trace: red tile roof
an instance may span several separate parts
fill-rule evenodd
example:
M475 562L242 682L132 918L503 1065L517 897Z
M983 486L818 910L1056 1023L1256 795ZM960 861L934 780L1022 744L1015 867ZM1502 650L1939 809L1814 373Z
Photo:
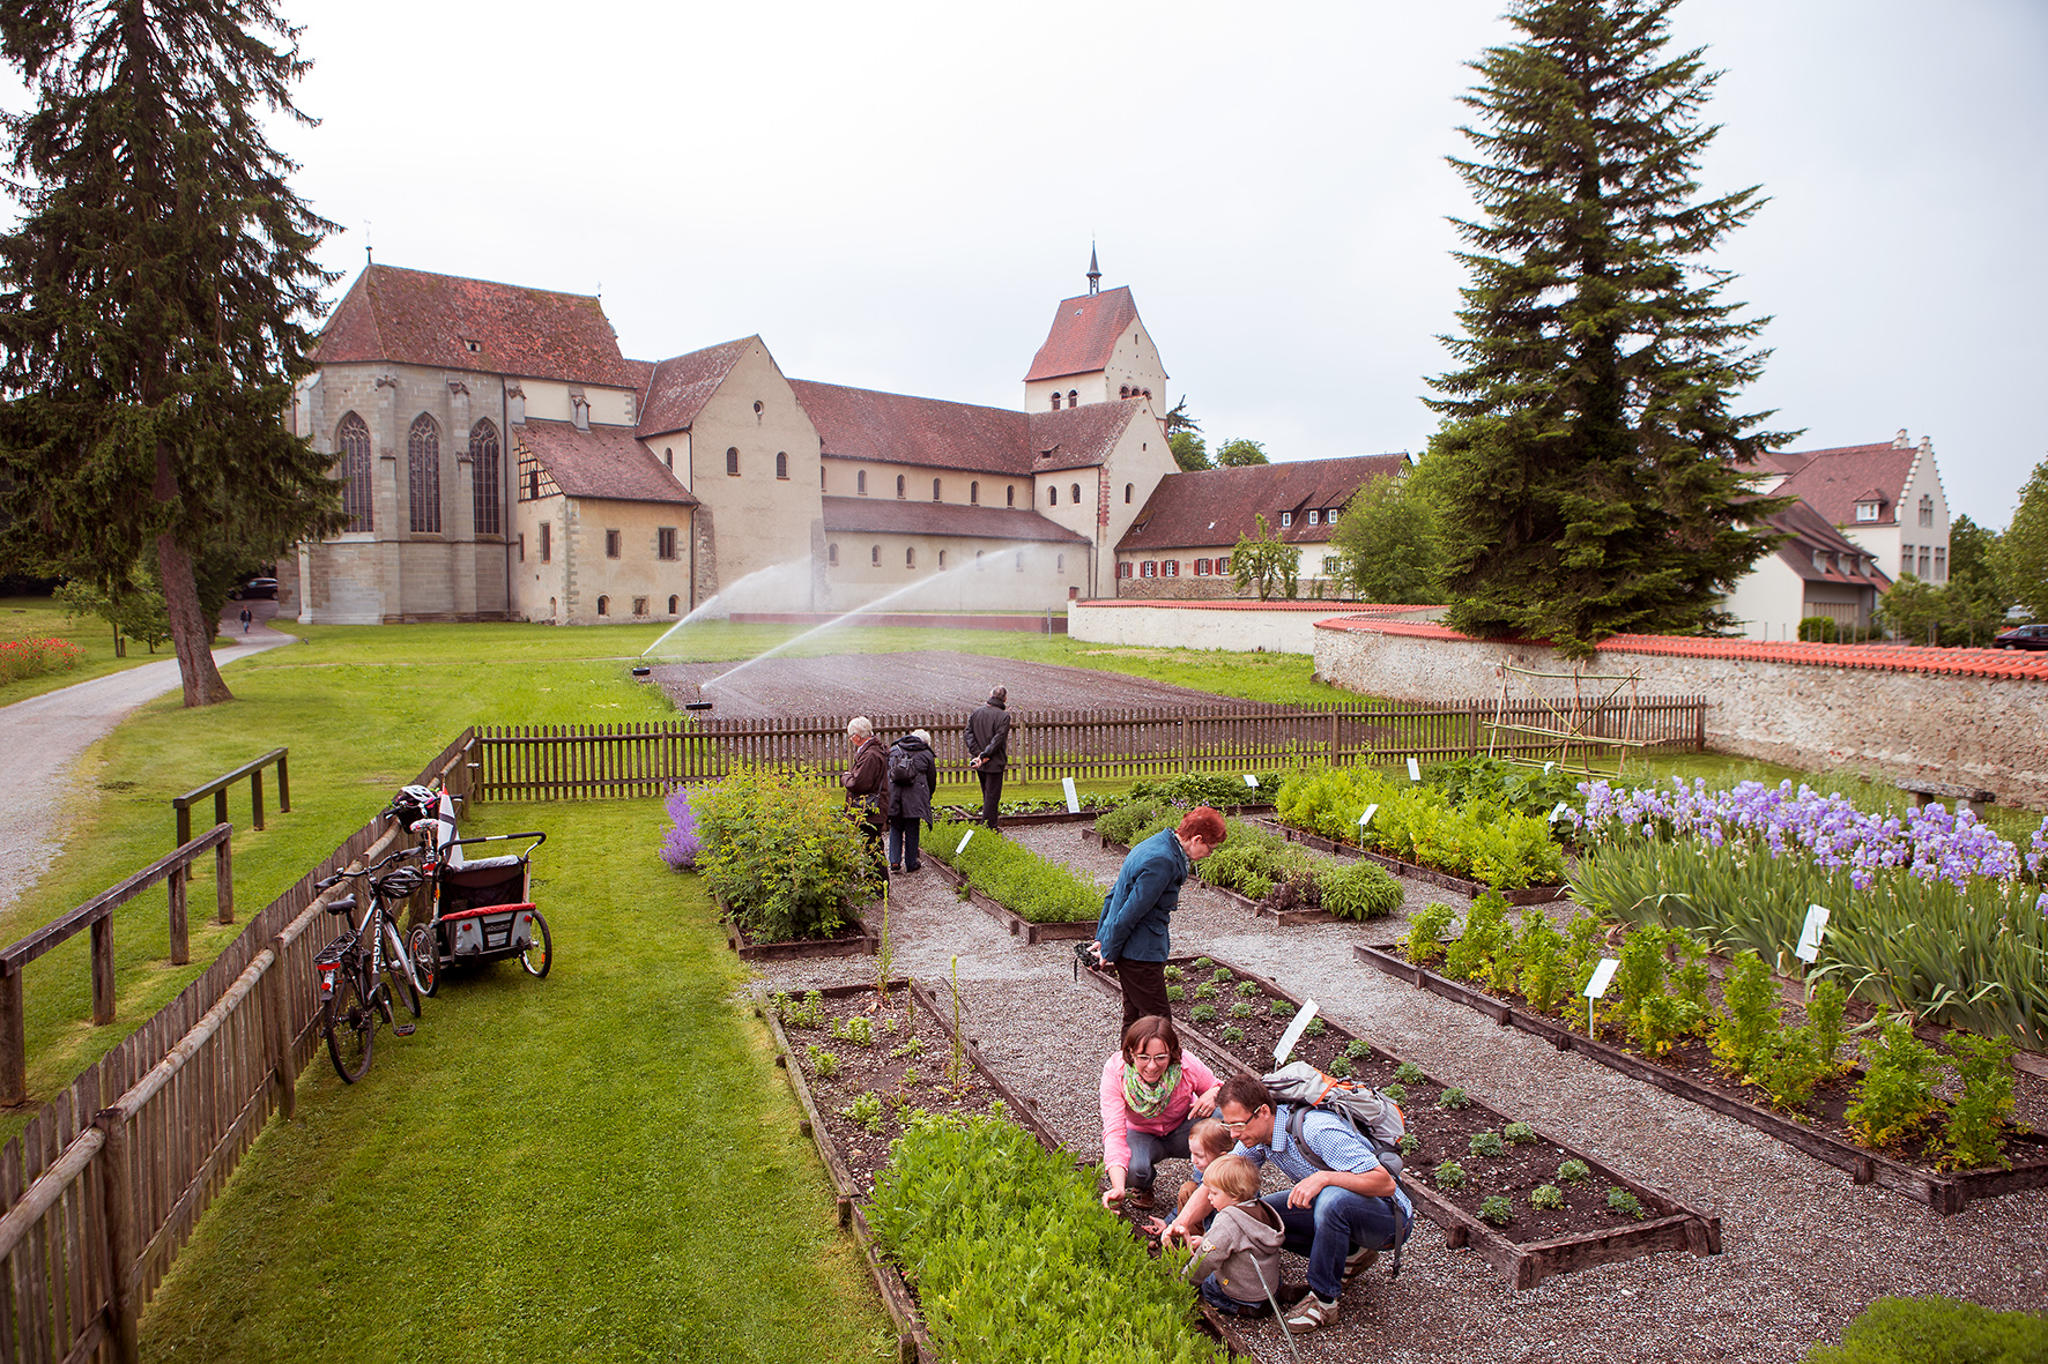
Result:
M1039 412L1028 415L1032 473L1045 473L1103 465L1141 407L1141 400L1093 403L1055 412ZM1162 427L1158 438L1163 442L1165 438Z
M1297 613L1314 613L1333 618L1369 615L1396 616L1444 609L1439 607L1387 604L1349 603L1328 601L1217 599L1116 598L1112 599L1085 599L1076 604L1093 608L1128 608L1206 611L1275 611Z
M1408 463L1403 453L1292 462L1171 474L1161 480L1118 545L1119 551L1234 545L1241 536L1256 534L1256 516L1263 513L1270 527L1287 543L1321 543L1330 540L1329 518L1319 516L1317 525L1306 524L1306 510L1341 509L1358 489L1371 479L1400 473ZM1280 525L1281 511L1295 512L1293 524L1283 529Z
M1048 337L1037 352L1025 382L1103 370L1112 356L1115 342L1139 315L1128 287L1120 287L1100 293L1065 299L1058 306Z
M597 298L371 264L359 276L324 327L314 358L321 364L393 362L465 371L625 388L636 387L636 372L622 357L614 333Z
M1708 658L1737 661L2048 681L2048 655L1988 648L1942 648L1887 644L1827 644L1796 642L1768 642L1707 637L1619 635L1599 643L1596 652ZM1317 629L1447 640L1469 640L1467 636L1435 624L1340 617L1316 622ZM1541 645L1542 641L1510 640L1497 642Z
M758 342L758 336L734 340L655 363L645 382L637 433L644 438L688 429L749 346Z
M1787 537L1776 546L1776 555L1803 580L1877 589L1881 593L1889 589L1890 579L1876 566L1869 574L1843 572L1841 565L1875 558L1851 541L1804 500L1797 501L1767 519L1769 525ZM1815 568L1815 553L1819 553L1829 568Z
M1780 456L1780 462L1796 461L1788 477L1774 490L1775 494L1801 497L1832 525L1898 525L1898 502L1918 452L1915 447L1887 443L1794 453ZM1854 504L1875 488L1884 498L1877 520L1857 522Z
M792 379L798 401L820 433L824 456L882 461L1026 477L1031 473L1027 417L1023 412Z
M531 420L512 428L515 453L527 452L538 458L564 494L579 498L697 505L697 501L634 436L621 427L595 426L584 432L568 422Z
M1087 538L1056 523L1034 511L890 498L826 496L822 498L824 528L829 532L860 532L963 537L1053 543L1089 544Z

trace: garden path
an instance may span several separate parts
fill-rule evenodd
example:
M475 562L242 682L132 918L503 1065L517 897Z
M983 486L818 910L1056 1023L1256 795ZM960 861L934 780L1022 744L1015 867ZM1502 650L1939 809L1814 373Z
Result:
M1760 1133L1357 964L1353 944L1392 939L1401 924L1279 926L1255 917L1191 880L1172 925L1175 952L1208 952L1269 976L1361 1033L1483 1099L1722 1219L1725 1253L1715 1258L1668 1252L1561 1276L1518 1295L1472 1252L1449 1250L1433 1224L1419 1224L1396 1282L1375 1271L1347 1291L1339 1324L1301 1342L1305 1359L1523 1361L1693 1360L1796 1361L1816 1339L1831 1338L1870 1300L1885 1293L1948 1293L2003 1308L2031 1308L2048 1299L2048 1190L1982 1201L1949 1218L1882 1188L1853 1186L1844 1175ZM928 872L893 883L895 966L941 987L956 952L968 1029L1000 1073L1085 1160L1101 1154L1095 1088L1103 1058L1116 1046L1119 1009L1112 998L1073 980L1071 943L1021 944ZM1105 884L1121 855L1082 840L1075 825L1015 829L1017 840ZM872 959L777 963L765 973L779 989L873 978ZM1290 1358L1275 1326L1248 1332L1269 1364ZM1407 881L1408 908L1457 896ZM1169 1162L1158 1187L1173 1188L1180 1170Z
M182 686L176 658L167 658L0 707L0 787L6 798L0 805L0 913L6 910L34 885L64 841L65 829L78 818L91 792L75 778L84 752L142 704ZM213 650L218 666L295 641L295 637L272 628L275 601L232 602L222 616L222 638L229 642ZM259 619L245 637L237 618L245 603Z

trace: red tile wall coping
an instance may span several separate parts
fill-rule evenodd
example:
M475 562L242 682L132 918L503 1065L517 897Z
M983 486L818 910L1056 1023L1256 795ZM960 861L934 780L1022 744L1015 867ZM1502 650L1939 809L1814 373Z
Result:
M1184 610L1314 612L1333 617L1331 624L1338 625L1338 619L1358 615L1395 615L1439 609L1425 606L1315 601L1262 601L1252 600L1111 598L1083 600L1073 604L1093 608L1154 608Z
M943 629L971 629L1044 634L1046 627L1045 614L961 614L863 613L860 625L879 627L925 627ZM757 623L811 625L828 623L841 619L840 614L796 612L733 612L730 618L734 623ZM1067 621L1063 614L1055 612L1052 617L1052 633L1067 633Z
M1616 635L1597 645L1597 653L1627 653L1875 670L2048 681L2048 656L1988 648L1945 648L1884 644L1834 644L1756 641L1676 636ZM1432 623L1368 619L1354 613L1317 622L1317 629L1479 642L1446 627ZM1491 642L1549 647L1540 641L1512 639Z

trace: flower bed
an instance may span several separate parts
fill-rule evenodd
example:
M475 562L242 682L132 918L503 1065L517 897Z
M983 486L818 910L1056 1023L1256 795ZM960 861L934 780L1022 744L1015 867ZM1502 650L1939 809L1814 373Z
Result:
M1285 925L1335 921L1362 922L1391 915L1406 898L1398 883L1381 868L1363 862L1347 866L1313 857L1266 828L1249 821L1226 819L1227 841L1191 870L1196 879L1242 906ZM1098 819L1093 835L1105 848L1126 852L1139 841L1178 823L1181 813L1176 807L1135 805Z
M1147 1264L1145 1254L1095 1201L1092 1178L1075 1171L1050 1130L986 1065L977 1047L955 1027L952 1000L897 981L885 997L868 985L834 987L762 1000L779 1056L837 1193L840 1221L859 1241L888 1308L900 1326L899 1357L926 1360L985 1358L994 1339L984 1328L999 1310L1046 1339L1085 1330L1081 1307L1034 1293L1029 1301L1016 1297L1018 1279L999 1266L1007 1254L1044 1274L1056 1257L1079 1276L1095 1307L1143 1320L1154 1351L1131 1356L1164 1361L1210 1361L1217 1352L1190 1327L1192 1290ZM986 1169L963 1185L961 1174ZM1115 1273L1094 1265L1114 1261Z
M841 938L876 891L876 868L863 833L836 796L824 788L769 769L739 769L711 787L696 789L683 798L682 813L670 809L675 825L663 850L674 864L686 817L696 840L695 863L722 906L749 943L770 944Z
M1751 1125L1851 1173L1856 1183L1880 1182L1944 1212L1957 1212L1969 1199L2048 1185L2048 1140L2008 1122L2013 1082L2000 1053L2004 1045L1970 1037L1958 1043L1965 1091L1952 1105L1934 1098L1935 1057L1896 1022L1870 1050L1867 1070L1841 1061L1841 991L1821 985L1797 1026L1779 1017L1779 989L1754 953L1738 958L1717 986L1700 952L1660 929L1638 929L1623 948L1614 982L1593 1019L1606 1035L1589 1038L1582 989L1599 951L1600 921L1584 915L1563 935L1533 912L1519 933L1504 930L1499 914L1474 907L1481 947L1452 946L1440 971L1419 963L1436 931L1427 912L1411 922L1411 944L1403 951L1357 946L1360 961L1664 1089ZM1999 1158L2011 1167L1942 1173L1942 1164L1986 1165ZM1667 974L1665 955L1675 942L1681 965Z
M973 904L1006 925L1012 934L1032 943L1049 939L1091 939L1100 916L1103 892L1091 882L995 832L967 824L941 824L922 853Z
M1392 1083L1415 1143L1402 1180L1418 1212L1444 1228L1448 1246L1470 1246L1517 1291L1553 1275L1662 1250L1684 1249L1701 1256L1720 1252L1719 1221L1499 1112L1327 1019L1319 1019L1289 1057L1382 1088ZM1216 959L1177 957L1170 963L1184 996L1172 1004L1176 1024L1231 1066L1256 1072L1272 1069L1273 1047L1303 1001L1266 979ZM1434 1172L1446 1159L1462 1167L1463 1183L1456 1187L1438 1186ZM1105 992L1118 992L1113 975L1090 970L1087 977ZM1585 1168L1577 1179L1559 1179L1559 1166L1573 1160ZM1505 1224L1483 1220L1502 1211L1491 1199L1507 1200ZM1499 1151L1482 1138L1483 1133L1499 1138ZM1202 1005L1214 1010L1214 1017L1197 1017Z
M46 637L0 638L0 683L12 682L76 668L83 656L81 647L68 641Z

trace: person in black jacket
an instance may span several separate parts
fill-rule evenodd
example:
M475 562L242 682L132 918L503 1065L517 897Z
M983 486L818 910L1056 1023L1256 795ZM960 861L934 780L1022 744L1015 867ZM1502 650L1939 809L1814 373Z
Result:
M1006 704L1006 687L996 686L992 690L987 703L970 716L965 732L965 744L971 767L977 774L983 794L983 822L990 830L997 829L997 815L1006 764L1006 746L1010 725Z
M889 780L884 792L889 814L888 855L889 871L914 873L920 870L920 823L930 823L932 813L931 800L936 781L936 761L926 730L915 730L899 739L890 749L887 771Z
M872 723L862 715L849 722L847 733L850 755L848 769L841 779L848 807L860 825L866 838L876 874L881 875L887 777L887 751L873 733Z

